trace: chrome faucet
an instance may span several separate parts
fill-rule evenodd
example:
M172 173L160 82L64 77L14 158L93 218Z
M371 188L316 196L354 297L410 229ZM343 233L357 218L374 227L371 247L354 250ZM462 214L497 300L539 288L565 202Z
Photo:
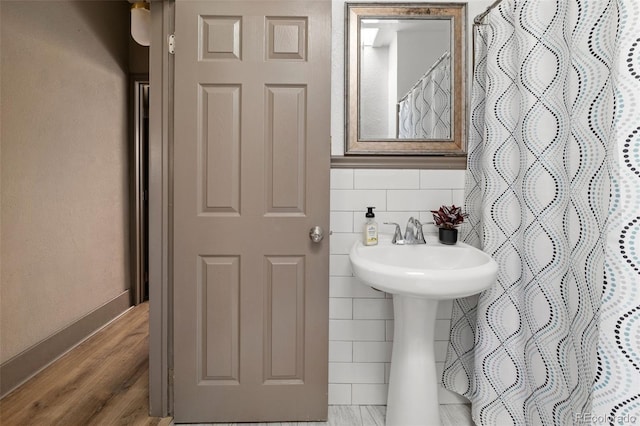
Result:
M404 237L402 235L400 225L394 222L383 222L387 225L395 225L395 229L391 244L404 245L426 244L422 228L422 225L418 219L412 217L408 220Z
M395 225L395 229L394 234L392 238L392 244L396 244L401 245L405 244L399 224L394 222L384 222L385 225Z
M405 232L405 244L426 244L423 232L422 225L419 220L412 217L411 216L409 220L408 220Z

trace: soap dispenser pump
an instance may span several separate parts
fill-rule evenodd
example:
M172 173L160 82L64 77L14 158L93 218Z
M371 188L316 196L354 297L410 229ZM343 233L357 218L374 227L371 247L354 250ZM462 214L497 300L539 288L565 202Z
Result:
M367 246L378 245L378 225L374 218L375 218L375 214L373 212L374 207L367 207L368 210L366 214L365 213L366 221L364 227L364 244Z

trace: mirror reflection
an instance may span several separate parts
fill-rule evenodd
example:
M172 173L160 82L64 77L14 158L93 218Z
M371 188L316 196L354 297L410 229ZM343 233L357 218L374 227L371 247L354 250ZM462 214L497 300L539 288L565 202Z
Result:
M362 19L360 25L360 93L359 108L360 112L359 131L361 139L451 139L451 53L451 21L442 19L383 19Z

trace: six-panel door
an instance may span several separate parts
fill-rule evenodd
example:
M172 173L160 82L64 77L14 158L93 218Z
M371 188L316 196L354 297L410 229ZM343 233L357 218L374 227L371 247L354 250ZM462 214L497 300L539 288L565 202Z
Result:
M330 1L176 1L173 172L174 417L177 422L222 422L320 420L327 417L328 287L328 237L316 244L309 239L309 229L317 225L329 231Z

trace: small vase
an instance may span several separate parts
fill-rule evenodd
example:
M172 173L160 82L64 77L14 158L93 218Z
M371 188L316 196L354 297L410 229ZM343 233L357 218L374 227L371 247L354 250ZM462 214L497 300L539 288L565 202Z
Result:
M443 244L452 245L456 244L458 234L458 230L454 228L439 228L439 242Z

